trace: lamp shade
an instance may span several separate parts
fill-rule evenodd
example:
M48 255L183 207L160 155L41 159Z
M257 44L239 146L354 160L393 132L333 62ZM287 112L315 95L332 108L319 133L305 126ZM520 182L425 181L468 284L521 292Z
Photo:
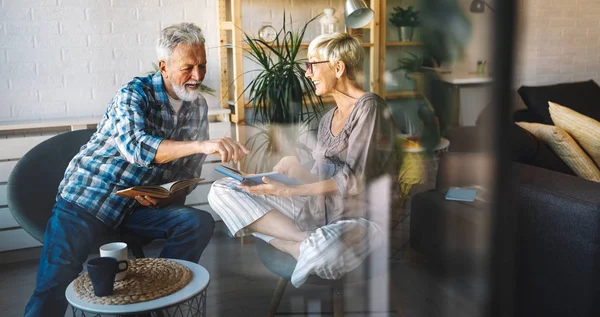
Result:
M345 7L345 23L347 27L352 28L360 28L366 25L373 19L374 13L366 4L363 0L346 0Z

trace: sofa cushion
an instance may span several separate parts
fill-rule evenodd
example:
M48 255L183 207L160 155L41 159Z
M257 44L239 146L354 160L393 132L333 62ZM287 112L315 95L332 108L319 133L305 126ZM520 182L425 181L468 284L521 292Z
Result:
M555 123L555 125L563 129L572 136L594 161L600 169L600 122L577 112L571 109L562 106L555 103L549 102L549 108L552 119Z
M559 127L534 123L519 122L518 125L530 132L536 137L548 144L551 149L579 176L592 181L600 182L600 171L595 164L568 133Z
M545 86L523 86L518 89L519 94L528 108L533 111L540 120L539 123L549 124L553 124L548 108L548 101L550 101L561 104L589 117L600 120L600 87L592 80L587 81L567 83Z
M553 152L547 144L526 130L515 124L510 124L508 131L512 161L539 167L566 174L575 175L572 169L558 156Z
M514 112L512 118L514 123L515 122L535 122L540 123L543 121L541 117L531 110L527 109L521 109Z

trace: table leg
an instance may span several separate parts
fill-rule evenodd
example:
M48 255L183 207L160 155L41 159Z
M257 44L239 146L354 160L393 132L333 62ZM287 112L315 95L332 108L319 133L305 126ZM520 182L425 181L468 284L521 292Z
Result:
M451 100L450 122L450 126L458 126L460 122L459 118L460 112L460 87L457 85L452 85L451 88L452 102Z

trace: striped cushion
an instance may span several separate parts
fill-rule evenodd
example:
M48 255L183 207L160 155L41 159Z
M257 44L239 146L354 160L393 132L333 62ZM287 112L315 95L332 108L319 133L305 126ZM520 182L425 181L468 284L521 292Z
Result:
M600 169L600 122L596 120L581 114L571 109L549 101L549 108L550 114L555 125L563 129L570 134L587 153Z
M539 139L545 142L577 175L586 179L593 181L600 182L600 170L569 134L561 128L554 126L536 123L518 122L517 124L531 133Z

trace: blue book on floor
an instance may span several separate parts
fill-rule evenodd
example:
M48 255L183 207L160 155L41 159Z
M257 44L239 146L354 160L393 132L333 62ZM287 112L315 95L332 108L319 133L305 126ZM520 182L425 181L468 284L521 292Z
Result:
M462 201L466 201L471 202L475 200L476 196L477 193L475 189L453 188L449 188L445 196L446 200Z
M263 177L267 177L281 183L288 185L299 185L302 184L295 179L288 177L282 174L275 172L256 174L252 174L248 175L241 172L235 169L222 165L215 168L216 171L228 176L248 185L254 185L265 184L262 180Z

